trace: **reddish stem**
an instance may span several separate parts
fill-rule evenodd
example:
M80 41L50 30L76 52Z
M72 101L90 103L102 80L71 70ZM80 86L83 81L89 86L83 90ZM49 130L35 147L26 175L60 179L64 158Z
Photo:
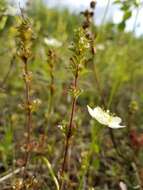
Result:
M27 61L27 58L24 62L24 76L25 88L26 104L26 119L27 135L26 149L25 162L25 167L27 167L30 155L30 152L28 146L30 145L31 137L32 121L32 114L31 107L30 92L30 83L28 78L29 76Z
M70 143L71 138L72 136L72 132L73 120L75 111L76 103L77 98L74 95L72 103L72 107L70 119L69 123L68 130L66 138L66 140L64 152L64 157L62 165L61 174L62 178L63 176L63 175L66 170L66 166L68 165L67 160L68 154ZM78 74L79 70L77 66L77 70L75 75L74 84L74 90L78 89L77 88ZM61 190L63 189L64 182L63 179L62 179L60 187Z

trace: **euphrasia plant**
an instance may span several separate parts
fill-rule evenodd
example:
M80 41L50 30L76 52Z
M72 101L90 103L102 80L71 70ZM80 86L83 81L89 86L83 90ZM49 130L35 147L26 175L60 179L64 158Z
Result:
M32 74L29 70L28 68L29 60L32 54L31 51L32 42L32 38L33 34L30 21L22 15L20 24L17 28L18 32L18 47L19 45L18 55L20 58L22 62L23 66L23 78L25 86L25 98L24 109L26 113L26 139L25 151L24 162L24 163L25 168L28 164L30 157L30 146L32 127L32 102L30 92L31 94L31 88Z
M77 98L78 98L81 92L81 90L78 86L78 81L81 73L85 66L86 61L86 57L89 47L90 47L89 42L83 29L84 28L78 28L75 32L74 40L72 45L71 45L70 49L72 52L72 56L70 59L70 69L72 73L73 77L73 81L71 89L72 102L70 118L69 119L69 123L66 127L65 133L66 137L65 141L64 156L61 171L61 177L62 177L61 181L61 185L60 189L63 189L64 187L64 181L63 176L64 174L68 174L67 167L69 165L68 160L68 153L71 141L72 138L74 133L75 127L74 119L76 104Z

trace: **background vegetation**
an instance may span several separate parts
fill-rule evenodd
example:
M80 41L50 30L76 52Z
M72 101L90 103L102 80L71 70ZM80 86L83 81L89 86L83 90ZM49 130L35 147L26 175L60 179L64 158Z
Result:
M118 25L111 23L103 23L98 27L92 21L94 9L93 3L87 7L88 11L83 10L82 14L72 14L65 10L50 9L40 1L28 1L25 10L21 10L21 15L12 15L7 11L9 6L6 1L0 0L0 123L0 189L14 189L19 190L28 189L53 190L57 189L94 190L114 190L119 189L124 190L143 189L143 116L143 61L142 57L143 40L142 36L136 38L135 34L137 18L135 20L133 32L128 33L124 31L127 20L131 17L133 8L138 12L141 5L135 0L126 1L116 0L113 2L119 4L123 15L122 22ZM109 109L121 117L127 128L109 131L107 127L103 127L89 116L87 109L87 105L94 107L98 105L105 109ZM68 161L68 166L61 175L60 171L63 163L65 142L68 134L69 120L71 116L72 102L75 97L76 103L73 120L71 125L72 131L70 141ZM53 38L57 40L63 45L56 47L52 45L47 45L46 40ZM30 138L28 141L28 114L31 114L30 133ZM77 68L79 73L77 86L74 85ZM28 84L29 88L29 101L26 97ZM28 66L27 74L24 65ZM25 157L29 158L26 162Z

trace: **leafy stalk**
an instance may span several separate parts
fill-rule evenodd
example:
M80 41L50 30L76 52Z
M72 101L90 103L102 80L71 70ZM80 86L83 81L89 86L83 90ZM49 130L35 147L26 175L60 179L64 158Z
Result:
M31 81L32 77L30 71L29 73L28 64L29 59L31 56L31 50L32 31L30 21L27 19L22 15L20 27L19 25L18 30L19 36L18 34L19 39L19 43L20 49L18 53L18 54L22 61L23 65L23 78L25 86L25 104L24 106L26 114L26 130L27 132L26 147L24 159L24 163L26 169L27 166L30 158L30 151L31 151L30 146L32 127L32 101L30 96L31 88Z
M74 121L73 123L75 112L76 102L78 97L80 94L80 89L78 89L78 81L80 73L84 67L85 61L85 55L89 46L89 44L84 32L85 31L81 28L79 28L75 33L75 37L74 42L72 45L71 50L73 53L73 55L70 60L71 60L71 70L73 74L74 78L73 85L71 90L72 94L72 102L70 118L69 123L67 127L67 130L65 142L64 154L62 166L61 171L61 179L60 190L62 190L64 187L64 181L63 176L65 172L68 173L67 168L67 167L69 164L67 161L69 148L70 146L70 142L73 135L73 131Z

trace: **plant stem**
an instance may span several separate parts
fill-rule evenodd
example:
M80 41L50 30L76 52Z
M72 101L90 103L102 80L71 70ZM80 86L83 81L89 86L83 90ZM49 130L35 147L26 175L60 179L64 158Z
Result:
M72 131L73 121L75 110L77 97L74 96L73 99L72 103L72 107L70 119L68 127L68 131L66 136L66 140L64 152L64 157L62 165L61 174L62 178L63 176L63 175L66 170L66 166L68 165L67 160L68 154L70 143L70 142L72 135ZM74 90L78 89L77 88L78 74L79 71L78 66L77 68L74 81ZM63 189L64 181L63 179L62 179L60 187L60 190L62 190Z
M25 167L27 167L29 160L30 156L30 152L28 146L30 145L31 137L32 121L32 114L31 107L30 92L30 80L27 78L29 78L29 74L28 69L27 59L25 59L24 64L24 75L25 89L26 105L26 120L27 134L26 147L25 162Z

